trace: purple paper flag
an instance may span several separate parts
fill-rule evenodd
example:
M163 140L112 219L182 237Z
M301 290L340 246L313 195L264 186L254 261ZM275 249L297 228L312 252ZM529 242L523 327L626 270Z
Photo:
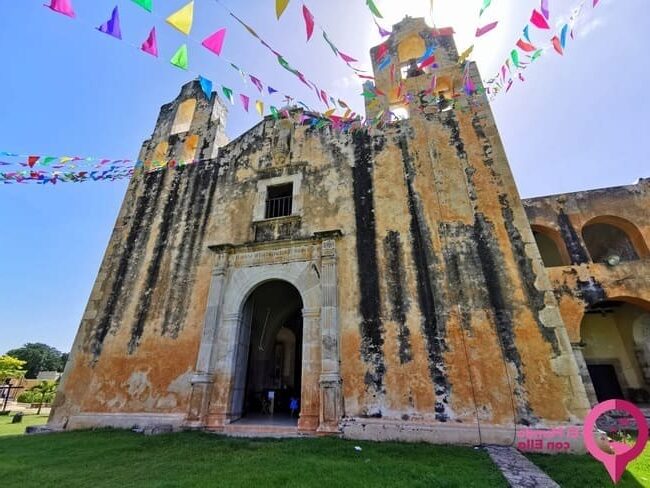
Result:
M120 26L119 13L117 5L113 10L111 18L105 23L101 25L97 28L99 31L114 37L121 40L122 36Z
M249 77L252 83L257 87L260 92L262 92L263 88L262 82L257 78L251 75L249 75Z
M391 32L386 30L380 26L378 22L373 18L374 21L378 29L379 33L381 37L386 37L391 35L393 33Z
M278 90L276 90L273 88L269 86L266 88L268 89L268 93L271 95L278 92Z
M476 37L480 37L494 29L498 25L498 21L495 21L483 27L477 29L476 33Z
M548 20L550 17L549 5L548 4L549 0L541 0L541 11L544 17Z

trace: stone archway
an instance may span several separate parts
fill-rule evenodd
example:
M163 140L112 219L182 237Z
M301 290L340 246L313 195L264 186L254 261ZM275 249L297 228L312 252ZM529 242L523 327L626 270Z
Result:
M646 354L646 341L650 331L650 316L648 306L639 300L624 298L611 298L593 305L587 310L582 320L580 329L581 345L581 353L587 375L582 380L592 388L587 388L592 404L612 398L622 398L638 403L650 403L650 371Z
M195 375L192 379L193 390L186 422L188 426L219 430L242 416L239 410L242 377L237 374L245 361L243 357L249 342L245 332L250 318L246 309L247 300L260 285L272 281L283 281L294 287L300 295L302 302L302 362L300 414L298 425L300 431L338 432L342 409L341 383L339 365L339 337L337 317L336 248L334 239L285 243L281 246L265 244L246 246L216 246L211 249L217 253L209 295L204 328Z

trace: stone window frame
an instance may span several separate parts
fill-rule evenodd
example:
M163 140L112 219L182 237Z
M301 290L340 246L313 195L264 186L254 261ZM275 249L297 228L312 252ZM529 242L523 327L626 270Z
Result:
M257 195L255 205L253 212L253 222L260 222L281 219L286 219L290 218L301 217L303 213L303 195L301 191L303 176L301 172L296 174L265 179L257 182ZM286 216L266 219L266 200L269 187L283 185L285 184L292 184L292 211L290 215Z

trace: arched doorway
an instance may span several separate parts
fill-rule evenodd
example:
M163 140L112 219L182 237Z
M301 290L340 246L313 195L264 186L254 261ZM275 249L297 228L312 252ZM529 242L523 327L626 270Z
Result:
M238 412L242 422L296 424L298 420L300 405L302 374L303 321L302 316L303 303L299 291L292 285L282 280L272 280L259 285L248 297L243 305L242 321L236 355L235 386L233 390L233 412Z
M618 299L599 302L587 310L581 324L581 334L584 357L598 403L613 398L623 398L638 404L650 404L650 305Z

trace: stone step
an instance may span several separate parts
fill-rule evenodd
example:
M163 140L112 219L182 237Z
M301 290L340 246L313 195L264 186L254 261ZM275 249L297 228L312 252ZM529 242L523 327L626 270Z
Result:
M560 486L538 467L513 447L495 446L486 446L485 449L492 460L502 473L511 487L516 488L560 488Z
M267 425L243 424L234 423L224 426L221 432L225 435L236 437L282 438L301 437L305 435L299 432L297 426Z

